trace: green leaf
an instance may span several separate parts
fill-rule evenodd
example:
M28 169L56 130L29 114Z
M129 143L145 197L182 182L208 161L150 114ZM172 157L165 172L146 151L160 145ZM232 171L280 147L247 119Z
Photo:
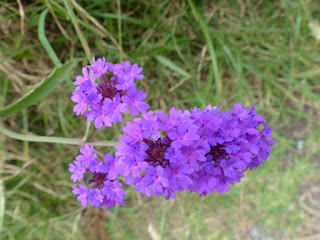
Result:
M21 97L20 99L1 110L0 111L0 117L6 117L16 113L22 110L27 107L36 103L40 100L45 97L55 89L63 80L67 78L69 73L73 67L75 63L74 61L71 61L55 69L49 76L44 79L32 90L28 93Z
M55 52L51 46L45 34L45 21L46 15L48 11L46 8L41 14L39 19L38 28L38 37L42 45L45 49L51 59L57 68L61 66L61 63Z
M45 19L48 12L48 11L46 8L41 14L39 19L38 26L38 36L39 40L43 47L46 51L53 63L54 63L55 67L60 67L62 64L60 60L56 54L50 43L47 38L45 32ZM74 86L73 85L73 81L68 77L66 80L69 87L72 90Z

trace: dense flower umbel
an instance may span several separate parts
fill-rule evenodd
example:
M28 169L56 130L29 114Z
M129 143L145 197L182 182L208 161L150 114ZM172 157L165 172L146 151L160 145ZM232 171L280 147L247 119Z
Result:
M142 117L135 118L132 122L127 122L123 129L124 134L119 136L121 144L116 146L115 158L109 153L104 156L104 162L98 161L92 146L86 145L80 149L81 155L77 157L75 163L70 165L69 171L74 174L70 177L74 181L81 181L85 172L91 172L92 176L88 183L93 185L89 188L80 184L78 188L74 188L74 193L78 195L78 199L84 206L89 201L94 206L104 205L108 208L114 206L116 202L122 206L125 192L121 187L121 183L116 180L117 175L121 175L125 178L128 185L134 185L134 189L148 196L154 195L158 196L164 194L166 199L175 198L175 193L187 190L203 195L215 192L223 193L229 191L229 186L239 182L244 175L245 171L255 169L267 159L271 152L270 147L273 143L271 136L271 129L267 126L263 116L257 115L254 107L250 109L244 107L239 103L235 103L234 109L220 113L219 107L208 106L203 110L195 108L190 111L182 111L172 107L168 115L162 111L156 113L152 111L142 113Z
M229 191L229 186L238 182L244 176L244 172L249 169L251 170L257 167L267 159L271 152L270 147L274 143L271 139L271 129L267 126L263 116L257 115L254 107L250 109L244 107L238 102L230 112L225 112L219 113L219 108L215 108L209 107L204 110L194 109L190 114L191 117L199 127L202 141L202 146L206 146L206 160L199 171L195 171L192 175L193 184L188 190L196 191L201 195L211 194L213 190L220 193ZM263 126L262 130L257 129L259 125Z
M202 195L211 194L214 190L220 193L229 191L229 186L240 181L246 170L255 168L266 160L271 152L269 147L273 144L271 138L271 129L267 127L263 116L257 115L254 108L248 109L237 103L231 111L220 113L219 108L209 106L203 110L195 108L191 111L184 111L171 108L168 117L162 110L155 114L151 111L144 113L142 118L136 118L131 122L127 122L123 128L124 134L120 136L121 145L116 146L117 150L115 154L122 161L127 184L134 184L136 190L149 196L153 194L157 196L164 194L166 199L171 197L175 198L175 192L179 192L184 190L195 191ZM257 130L259 125L263 125L263 130Z
M120 187L123 184L116 180L117 175L121 171L116 164L116 162L111 152L103 156L103 161L98 161L97 156L93 149L93 145L84 144L84 147L80 148L81 155L77 156L73 164L69 164L69 171L72 173L71 178L74 182L81 181L86 174L88 178L87 184L93 184L89 187L80 183L78 187L73 187L73 193L78 195L78 199L85 208L88 202L95 207L104 206L107 208L113 208L115 204L124 205L122 200L125 196L126 191Z
M145 112L150 106L146 103L142 101L148 96L143 90L137 90L134 80L137 79L142 80L145 76L139 73L143 70L136 64L131 65L129 61L122 62L121 64L113 64L105 61L105 57L92 62L90 66L83 67L82 71L82 75L76 77L75 85L78 85L73 93L71 98L76 104L73 110L77 116L86 113L88 121L94 121L95 127L99 129L104 125L111 127L112 123L121 122L122 120L122 113L127 112L129 106L130 113L134 115L138 115L138 112ZM105 75L110 73L110 79ZM101 79L100 83L96 82L99 78ZM89 106L90 110L86 112Z

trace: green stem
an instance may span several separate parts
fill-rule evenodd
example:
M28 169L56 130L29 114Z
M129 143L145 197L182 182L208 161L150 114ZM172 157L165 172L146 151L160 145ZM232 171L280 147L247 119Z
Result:
M25 134L29 131L28 122L28 113L26 107L25 110L24 108L22 112L23 128L23 133L25 133ZM29 142L27 141L23 141L23 149L24 157L27 159L29 159Z
M83 142L84 140L84 142L88 139L90 131L91 124L92 122L87 121L87 123L85 135L82 139Z
M60 144L77 145L82 145L85 143L83 139L77 138L72 138L54 137L42 136L27 134L22 134L11 131L7 129L2 125L0 123L0 133L1 133L11 138L23 141L33 142L50 143ZM97 141L95 142L87 142L88 144L92 144L96 146L108 146L112 147L120 143L116 141Z

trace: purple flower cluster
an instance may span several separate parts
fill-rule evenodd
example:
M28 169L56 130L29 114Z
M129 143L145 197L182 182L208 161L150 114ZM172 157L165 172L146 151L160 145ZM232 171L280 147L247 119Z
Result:
M73 187L73 193L78 196L78 202L79 200L84 208L88 202L95 207L104 206L108 209L113 208L115 204L124 205L125 202L121 200L125 198L126 191L120 187L123 184L116 180L119 166L116 165L116 161L114 161L114 157L110 152L103 156L103 161L97 160L97 154L94 152L93 145L85 144L80 150L81 155L77 156L73 164L69 164L69 170L72 174L71 179L75 182L83 180L83 178L87 177L87 184L93 184L89 188L85 185L81 184L77 187Z
M196 108L191 111L184 111L171 108L168 117L162 110L155 114L151 111L144 113L142 118L136 118L132 122L127 122L123 128L124 134L120 136L121 145L116 146L116 155L124 165L126 181L128 185L135 184L135 190L149 196L153 195L158 196L164 194L165 198L175 197L175 192L180 192L184 190L195 191L202 195L210 194L214 191L221 193L229 191L229 186L241 180L246 170L255 168L266 160L271 152L270 147L274 143L271 139L271 129L267 126L263 116L257 115L254 108L248 109L237 103L232 110L220 113L219 107L214 108L210 106L202 110ZM262 130L257 129L259 125L263 126Z
M139 112L145 112L150 106L146 103L142 101L148 96L143 90L137 90L134 80L136 79L141 80L145 77L141 73L142 69L136 64L131 65L129 61L122 62L121 64L113 64L105 61L105 58L100 58L95 61L92 61L91 65L82 68L82 75L76 77L76 81L73 83L77 86L71 97L72 101L76 104L73 109L77 116L86 113L87 119L89 121L93 121L96 128L101 129L103 125L111 127L112 123L121 122L122 120L122 113L127 112L129 106L130 113L137 116ZM101 83L96 82L100 77ZM110 76L109 80L106 75ZM88 106L90 110L87 112Z
M271 152L270 147L273 143L271 136L271 130L266 124L264 117L257 114L254 108L248 109L237 102L231 110L220 113L219 107L208 106L203 110L195 108L190 111L178 110L172 107L168 115L162 111L155 112L151 111L142 113L142 117L135 118L132 122L127 122L123 129L124 134L119 136L121 144L116 146L115 158L109 153L103 157L103 162L97 160L92 146L87 145L80 149L81 154L76 159L74 164L70 164L69 171L74 174L70 177L74 181L81 181L85 172L90 172L93 176L87 183L94 183L89 190L84 184L74 189L74 193L79 195L78 199L85 206L88 200L94 206L104 205L108 208L113 206L117 203L122 206L125 192L121 187L121 183L116 180L118 175L124 176L126 185L134 185L134 189L148 196L154 195L158 196L164 194L166 199L175 198L175 193L187 190L203 195L210 194L215 191L221 193L229 191L229 186L239 182L244 175L245 171L255 169L267 159Z

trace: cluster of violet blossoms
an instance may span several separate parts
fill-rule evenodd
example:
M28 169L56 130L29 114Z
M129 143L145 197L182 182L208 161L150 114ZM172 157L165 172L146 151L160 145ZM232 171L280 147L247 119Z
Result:
M162 111L146 111L148 106L142 103L143 97L131 103L144 107L137 108L141 113L141 117L137 117L132 121L127 121L120 136L120 144L115 147L115 155L108 153L99 160L92 145L85 144L80 150L80 154L68 169L72 174L71 179L75 182L87 179L87 185L80 184L73 189L73 193L78 195L78 199L85 207L88 202L95 207L104 206L111 209L116 204L123 205L126 191L122 188L122 183L116 178L120 179L127 185L134 185L134 189L150 197L152 195L158 196L163 195L167 199L176 197L176 192L187 190L191 192L198 192L200 196L216 192L221 193L229 191L229 186L239 182L244 175L245 171L255 169L267 159L271 152L270 147L274 143L271 137L271 129L266 124L264 117L257 114L254 108L249 109L238 103L234 104L234 108L229 111L221 112L219 107L208 106L204 109L183 110L172 107L168 115ZM131 71L121 65L132 66L127 62L123 63L114 65L107 63L106 68L110 67L114 72L115 66L126 74ZM121 99L128 95L120 93ZM141 71L139 67L139 72L134 70L134 76ZM105 99L101 104L103 109ZM122 100L122 104L129 101ZM113 73L116 77L121 75ZM116 86L117 82L111 82ZM115 108L112 112L118 112ZM94 69L89 66L90 70Z
M142 101L148 96L143 90L138 91L134 81L135 79L142 80L145 76L139 73L143 70L136 64L131 65L129 61L122 62L121 64L113 64L105 61L105 58L100 58L95 61L92 61L91 65L82 68L82 75L76 77L75 85L78 85L72 95L71 100L76 104L73 110L77 116L86 113L87 119L89 121L94 121L95 126L97 129L101 129L103 125L111 127L112 123L121 122L122 120L122 113L127 112L129 107L131 114L137 116L139 112L145 112L150 106L146 103ZM106 75L111 75L109 80ZM100 83L96 80L100 79ZM87 112L88 106L90 110Z

